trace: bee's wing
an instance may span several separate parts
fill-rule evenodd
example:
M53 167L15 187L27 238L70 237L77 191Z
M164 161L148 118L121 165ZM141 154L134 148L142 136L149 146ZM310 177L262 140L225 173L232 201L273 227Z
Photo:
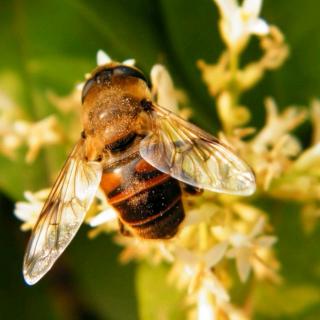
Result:
M25 280L30 285L35 283L47 273L54 263L65 249L73 238L78 230L93 199L99 185L101 179L102 167L99 163L85 161L83 154L83 143L81 140L74 148L59 175L41 212L33 231L27 247L24 259L23 272Z
M157 169L170 175L176 179L193 186L218 192L239 195L251 195L255 190L255 177L248 165L234 154L231 149L223 144L217 139L199 128L184 120L173 113L157 105L153 105L150 115L152 123L152 129L148 135L141 141L140 148L140 153L143 158Z

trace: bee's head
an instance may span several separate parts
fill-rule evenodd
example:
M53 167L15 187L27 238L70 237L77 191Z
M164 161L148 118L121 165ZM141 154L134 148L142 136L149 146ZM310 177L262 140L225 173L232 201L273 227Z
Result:
M100 87L101 88L109 87L118 85L124 87L129 84L132 88L132 84L133 85L143 86L144 85L150 88L150 84L142 72L137 67L130 66L113 62L105 65L101 66L94 70L90 78L86 82L83 88L82 93L82 104L85 100L90 91L94 88Z

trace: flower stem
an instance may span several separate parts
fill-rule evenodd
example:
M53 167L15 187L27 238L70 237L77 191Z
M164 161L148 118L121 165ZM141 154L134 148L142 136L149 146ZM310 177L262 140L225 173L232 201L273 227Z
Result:
M240 90L238 79L239 63L239 53L234 50L229 50L228 55L229 55L228 64L227 69L228 67L229 80L227 85L225 89L221 94L219 98L218 107L218 112L224 128L224 132L228 135L231 135L234 128L241 123L241 118L242 114L239 113L238 102L239 102Z
M238 105L239 95L239 89L237 75L238 77L239 61L239 56L237 51L231 51L231 49L229 54L230 56L229 70L230 69L231 76L229 88L230 94L232 98L231 101L231 107L234 108Z

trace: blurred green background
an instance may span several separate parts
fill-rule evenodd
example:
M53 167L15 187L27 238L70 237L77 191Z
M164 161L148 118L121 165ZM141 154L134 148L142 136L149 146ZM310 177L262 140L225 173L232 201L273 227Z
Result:
M211 0L129 0L50 0L0 0L0 90L9 95L24 111L29 120L38 120L56 111L46 97L48 88L60 95L67 95L78 81L82 81L83 75L95 66L95 56L98 49L102 49L116 59L136 58L139 67L147 73L154 63L160 62L168 66L177 86L187 92L194 114L194 121L207 130L214 132L220 128L214 109L214 102L207 92L195 63L199 58L212 63L216 61L223 47L217 29L218 12ZM1 212L0 217L0 319L183 319L183 304L179 301L180 295L165 285L166 266L154 267L145 264L121 266L116 262L120 249L113 244L110 236L102 235L91 241L85 236L89 228L84 227L51 272L36 286L28 287L24 284L21 273L22 258L28 235L19 230L20 223L12 214L14 200L22 199L24 190L36 190L49 185L50 157L56 157L61 164L65 154L57 147L51 147L41 153L36 162L30 165L0 157ZM312 97L320 97L320 25L319 18L320 2L316 0L294 0L286 1L264 0L262 15L269 23L277 25L285 34L291 49L291 56L282 69L268 74L258 86L243 97L243 101L251 107L253 114L252 125L262 126L264 117L263 97L273 96L281 107L291 104L307 105ZM299 213L299 204L273 202L274 209L271 218L279 240L276 251L282 266L283 284L280 288L258 283L253 301L256 310L255 319L320 319L320 227L309 237L303 233ZM243 60L249 60L259 55L257 42L253 41ZM306 125L297 132L306 146L310 140L310 127ZM240 293L234 292L235 300Z

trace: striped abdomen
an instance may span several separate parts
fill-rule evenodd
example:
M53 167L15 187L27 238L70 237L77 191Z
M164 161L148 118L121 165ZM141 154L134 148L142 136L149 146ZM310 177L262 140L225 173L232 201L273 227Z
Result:
M134 234L147 239L161 239L173 237L176 233L179 225L182 221L184 217L184 211L181 199L181 189L178 181L174 179L170 176L159 171L145 161L137 154L134 158L116 168L105 170L102 177L101 186L107 197L109 203L118 211L120 222Z

